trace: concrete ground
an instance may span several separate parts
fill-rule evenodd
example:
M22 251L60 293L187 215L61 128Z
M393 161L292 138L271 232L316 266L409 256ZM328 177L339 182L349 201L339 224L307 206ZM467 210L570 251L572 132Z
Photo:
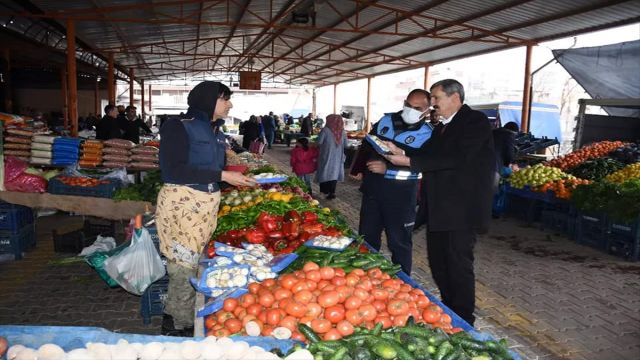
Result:
M629 263L575 243L561 235L542 231L535 227L529 227L513 219L494 220L489 234L479 237L476 248L477 314L476 329L507 340L511 347L525 359L640 359L640 263ZM53 253L52 230L66 231L82 227L83 217L58 214L38 219L38 240L36 248L28 252L23 260L0 263L0 324L96 326L119 332L159 334L160 318L155 316L150 326L143 325L140 313L140 298L119 289L110 289L87 264L80 262L61 262L71 256ZM350 181L338 184L337 199L320 201L326 206L339 210L346 216L352 227L357 228L360 200L357 183ZM431 278L427 260L425 235L423 231L414 233L414 278L435 294L437 290ZM267 150L266 158L284 170L288 170L289 148L276 144L272 150ZM313 193L319 194L316 185Z

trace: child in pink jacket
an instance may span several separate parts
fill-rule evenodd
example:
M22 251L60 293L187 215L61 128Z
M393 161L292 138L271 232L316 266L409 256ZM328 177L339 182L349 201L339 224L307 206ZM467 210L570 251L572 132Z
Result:
M307 138L300 138L291 153L290 163L293 171L297 176L305 182L309 189L311 194L311 179L312 175L317 169L318 148L314 147L310 147L309 142Z

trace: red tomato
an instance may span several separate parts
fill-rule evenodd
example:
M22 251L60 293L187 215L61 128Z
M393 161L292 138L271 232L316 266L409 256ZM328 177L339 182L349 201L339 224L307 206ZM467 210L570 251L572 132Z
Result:
M224 322L224 324L225 328L232 334L239 333L242 328L242 323L240 320L236 319L229 319Z
M256 303L256 299L254 295L252 294L245 294L241 296L239 301L240 305L246 308L250 305Z
M327 291L323 292L319 297L318 295L318 302L322 307L326 308L335 305L339 302L340 297L338 292L334 290L330 290L332 291Z
M224 300L223 305L223 309L226 311L233 312L238 305L239 303L237 299L233 298L228 298Z
M361 288L356 288L353 293L356 296L362 300L366 300L368 298L369 294L367 291Z
M215 336L219 338L220 337L227 337L230 335L231 335L229 331L228 330L223 328L213 332L214 333L209 334L208 332L208 336Z
M386 300L388 297L389 296L388 292L383 289L373 289L371 292L371 293L376 300Z
M216 313L216 317L217 323L222 324L228 319L236 317L230 312L228 312L223 310Z
M330 282L326 280L322 280L317 283L317 288L321 290L323 290L326 286L330 285Z
M261 305L259 304L250 304L246 309L248 314L256 316L260 313L266 309Z
M353 287L359 282L360 278L352 272L345 277L347 287L348 286Z
M313 262L307 262L303 267L303 271L307 272L311 270L317 270L320 268L319 265Z
M319 317L323 310L323 308L317 303L313 302L307 304L307 311L305 315L306 316L313 318L315 318Z
M381 277L382 275L382 271L378 268L375 268L368 270L367 273L368 276L373 279L377 279Z
M345 270L342 268L335 268L335 276L340 277L345 277L346 275Z
M294 294L302 290L308 290L307 283L306 281L302 280L294 284L291 288L291 290Z
M273 326L266 325L262 327L261 335L264 336L271 336L274 328Z
M353 326L350 322L346 320L343 320L336 324L336 330L343 336L348 336L354 333L354 328Z
M306 340L306 338L300 332L296 331L292 331L291 339L294 340L305 342Z
M345 316L346 320L355 326L359 326L362 322L363 320L362 316L358 310L359 309L350 309L345 312Z
M311 326L314 331L319 334L323 334L328 332L331 328L331 323L329 320L323 319L315 319L311 321Z
M314 297L312 292L308 290L305 289L295 293L293 297L294 300L301 303L306 304L310 302L313 298Z
M327 341L332 340L338 340L342 338L342 336L337 329L331 329L325 333L323 337L323 340Z
M270 309L266 311L266 323L273 326L277 325L281 320L282 318L281 314L279 310L280 309Z
M319 269L322 279L329 280L333 279L333 278L335 275L335 270L331 267L322 267Z
M344 277L340 277L337 276L333 277L331 281L333 285L337 286L341 286L346 284L346 280Z
M404 315L409 311L409 306L407 302L402 300L392 300L388 303L387 308L387 312L391 315L393 316Z
M325 308L324 314L324 318L330 321L331 323L336 324L344 319L345 315L345 310L343 306L341 305L336 305Z
M443 312L440 316L440 320L439 321L443 323L450 324L452 320L450 316L448 314L444 313Z
M263 281L261 285L264 287L269 288L273 287L276 283L276 280L271 278Z
M353 288L349 287L345 285L341 285L336 287L335 291L337 291L339 295L339 302L343 302L345 301L347 297L351 296L353 292Z
M353 295L353 296L348 297L344 302L344 305L346 309L356 309L360 307L362 303L362 300L358 297Z
M358 311L361 315L364 321L372 321L376 318L377 314L377 311L373 305L369 304L363 304L358 310Z
M434 324L440 320L440 313L439 313L428 308L423 311L422 316L423 320L428 323L433 324Z
M261 287L262 286L258 283L250 283L248 286L248 288L249 292L253 294L257 294Z
M307 307L303 304L295 301L293 301L288 304L287 305L285 309L287 314L297 318L300 318L304 316L307 311Z
M298 280L294 275L290 274L285 274L279 279L281 286L285 289L291 289L293 286Z
M376 317L377 318L373 321L377 324L378 323L382 323L383 328L386 329L392 326L393 325L393 321L387 316L380 315Z
M376 309L379 312L386 311L387 304L383 301L379 300L376 300L372 302L372 304Z
M315 282L317 282L321 280L322 278L319 270L308 270L310 271L306 271L306 278Z
M425 308L430 304L430 300L424 294L420 296L418 296L416 303L418 308L421 309Z
M274 303L275 302L275 298L274 295L269 292L270 293L265 293L261 295L260 296L258 302L263 306L266 308L270 308Z
M393 322L394 326L402 327L406 325L409 315L405 314L401 315L396 315L394 318Z
M210 315L205 318L205 328L207 329L211 329L217 323L214 315Z
M246 315L240 320L242 321L242 325L244 326L250 321L252 321L259 322L259 321L255 315Z
M349 274L352 274L356 275L360 277L365 275L366 274L365 271L359 268L355 269Z
M290 290L282 288L277 288L279 289L274 290L273 294L276 300L280 300L285 298L289 298L293 296L293 294Z
M311 326L311 322L315 319L317 318L313 317L305 316L301 318L300 318L298 322L302 324L304 324L308 326Z
M278 326L287 328L288 329L292 331L292 332L296 330L298 321L296 317L288 315L282 319L278 325Z
M237 307L233 312L233 313L235 317L240 319L246 315L247 313L246 309L242 307Z

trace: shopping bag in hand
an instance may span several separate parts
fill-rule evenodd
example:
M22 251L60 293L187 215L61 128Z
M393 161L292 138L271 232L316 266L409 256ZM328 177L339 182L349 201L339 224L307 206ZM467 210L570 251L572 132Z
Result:
M166 274L165 268L147 229L143 228L134 232L131 245L123 250L119 254L106 259L104 265L105 269L111 278L126 290L137 295L141 295L149 285L161 278Z
M261 155L264 152L265 144L260 137L257 139L251 142L249 150L252 153Z

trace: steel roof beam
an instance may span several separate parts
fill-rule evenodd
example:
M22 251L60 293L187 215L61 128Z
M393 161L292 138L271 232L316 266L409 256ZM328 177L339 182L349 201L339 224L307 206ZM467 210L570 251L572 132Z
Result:
M230 40L235 34L237 27L236 25L233 25L230 30L229 34L225 40L223 45L218 54L218 57L215 58L212 68L215 68L218 62L219 56L223 54L223 53L226 49ZM251 0L246 0L243 6L242 5L242 9L236 19L236 23L240 22L244 16L251 2ZM229 7L229 4L227 4L227 7Z

